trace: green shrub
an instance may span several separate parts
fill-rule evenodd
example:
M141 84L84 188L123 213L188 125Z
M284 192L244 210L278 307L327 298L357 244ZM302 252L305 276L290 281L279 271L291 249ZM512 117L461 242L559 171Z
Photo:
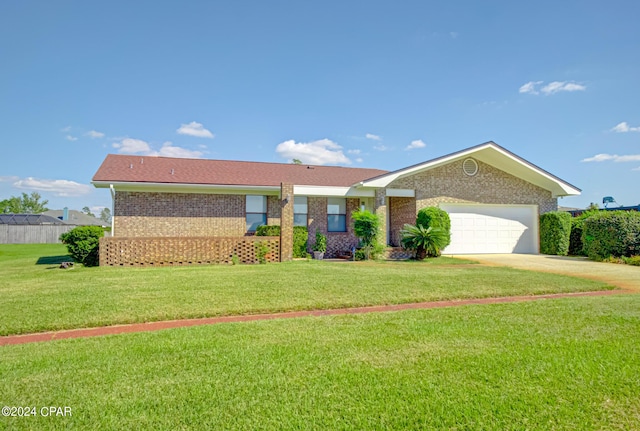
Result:
M572 217L571 222L571 229L569 249L569 255L575 255L586 256L584 249L582 240L582 236L584 221L586 219L592 215L597 213L600 211L596 209L594 210L589 210L584 212L580 215L576 217Z
M257 227L255 235L258 236L280 236L280 226L278 225L261 225Z
M81 263L87 267L99 265L99 239L104 236L104 232L102 228L98 226L80 226L60 235L61 242L66 245L69 253L75 261Z
M370 258L375 259L381 254L384 248L381 244L378 244L378 238L380 231L380 225L381 225L379 216L366 210L358 210L352 214L352 218L354 221L354 232L360 241L360 247L363 252L362 254L356 256L356 261L358 256L363 256L365 260Z
M451 225L450 218L447 212L437 207L427 207L420 210L417 215L416 222L416 226L421 226L425 228L431 227L440 229L444 232L445 240L444 239L445 244L439 248L444 248L450 244L451 238Z
M415 226L405 224L403 229L401 230L402 240L401 240L403 248L410 250L415 250L416 254L416 259L422 260L427 256L435 257L440 255L440 252L448 238L445 231L441 228L425 227L421 225Z
M315 238L315 243L313 247L313 251L322 252L322 253L326 252L327 248L327 237L316 229Z
M293 226L293 258L303 258L307 256L308 229L304 226ZM261 225L256 230L256 236L280 236L281 228L279 225Z
M629 265L638 266L640 266L640 255L637 255L629 257L624 257L622 258L624 262L625 263Z
M269 252L270 251L269 247L267 243L262 241L256 241L254 245L255 247L255 253L259 264L265 264L266 262L266 256Z
M293 258L302 258L307 257L308 253L307 251L308 243L308 230L306 226L293 226Z
M616 257L624 256L629 257L640 254L640 213L636 212L616 211L601 211L592 215L584 220L582 239L584 246L584 251L590 259L599 260L605 259L611 256Z
M555 255L559 255L563 256L568 254L570 242L571 226L571 216L568 212L554 211L540 215L540 251L542 254Z

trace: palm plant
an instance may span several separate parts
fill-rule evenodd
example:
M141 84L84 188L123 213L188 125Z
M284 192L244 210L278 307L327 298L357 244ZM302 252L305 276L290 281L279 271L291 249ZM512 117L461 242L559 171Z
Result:
M448 243L448 237L445 230L441 228L425 227L421 225L415 226L406 223L401 231L402 239L401 241L403 248L416 251L416 259L422 260L427 256L439 256L441 249L445 247Z

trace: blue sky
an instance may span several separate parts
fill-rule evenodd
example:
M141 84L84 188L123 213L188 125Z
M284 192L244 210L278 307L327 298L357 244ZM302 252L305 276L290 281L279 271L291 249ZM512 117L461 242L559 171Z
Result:
M0 1L0 199L37 190L54 209L111 206L110 193L89 186L92 176L108 153L159 155L278 162L299 158L305 163L336 164L393 170L491 140L584 190L582 196L562 199L560 205L582 207L610 195L623 205L640 205L640 1L449 1L319 1L107 1Z

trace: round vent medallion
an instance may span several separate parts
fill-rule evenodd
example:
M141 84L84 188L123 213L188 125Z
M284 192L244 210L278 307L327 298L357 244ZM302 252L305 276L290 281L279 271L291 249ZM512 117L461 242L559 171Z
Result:
M473 159L472 158L468 158L466 159L465 159L462 166L463 168L463 172L468 176L473 176L477 174L478 170L478 166L477 162Z

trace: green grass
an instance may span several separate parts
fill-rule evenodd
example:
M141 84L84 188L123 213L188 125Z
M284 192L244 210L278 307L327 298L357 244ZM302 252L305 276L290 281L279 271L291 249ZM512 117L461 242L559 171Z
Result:
M72 417L0 418L0 429L58 429L223 430L272 429L354 430L395 429L504 430L640 430L640 295L569 298L531 302L366 314L228 324L94 338L0 347L0 402L4 405L72 407Z
M70 270L57 269L60 261L67 260L64 245L0 245L0 335L139 322L228 315L405 303L424 301L599 290L612 288L599 282L564 276L496 267L488 267L450 258L431 259L425 262L347 262L340 263L307 261L262 265L220 265L160 268L84 268L80 266Z

